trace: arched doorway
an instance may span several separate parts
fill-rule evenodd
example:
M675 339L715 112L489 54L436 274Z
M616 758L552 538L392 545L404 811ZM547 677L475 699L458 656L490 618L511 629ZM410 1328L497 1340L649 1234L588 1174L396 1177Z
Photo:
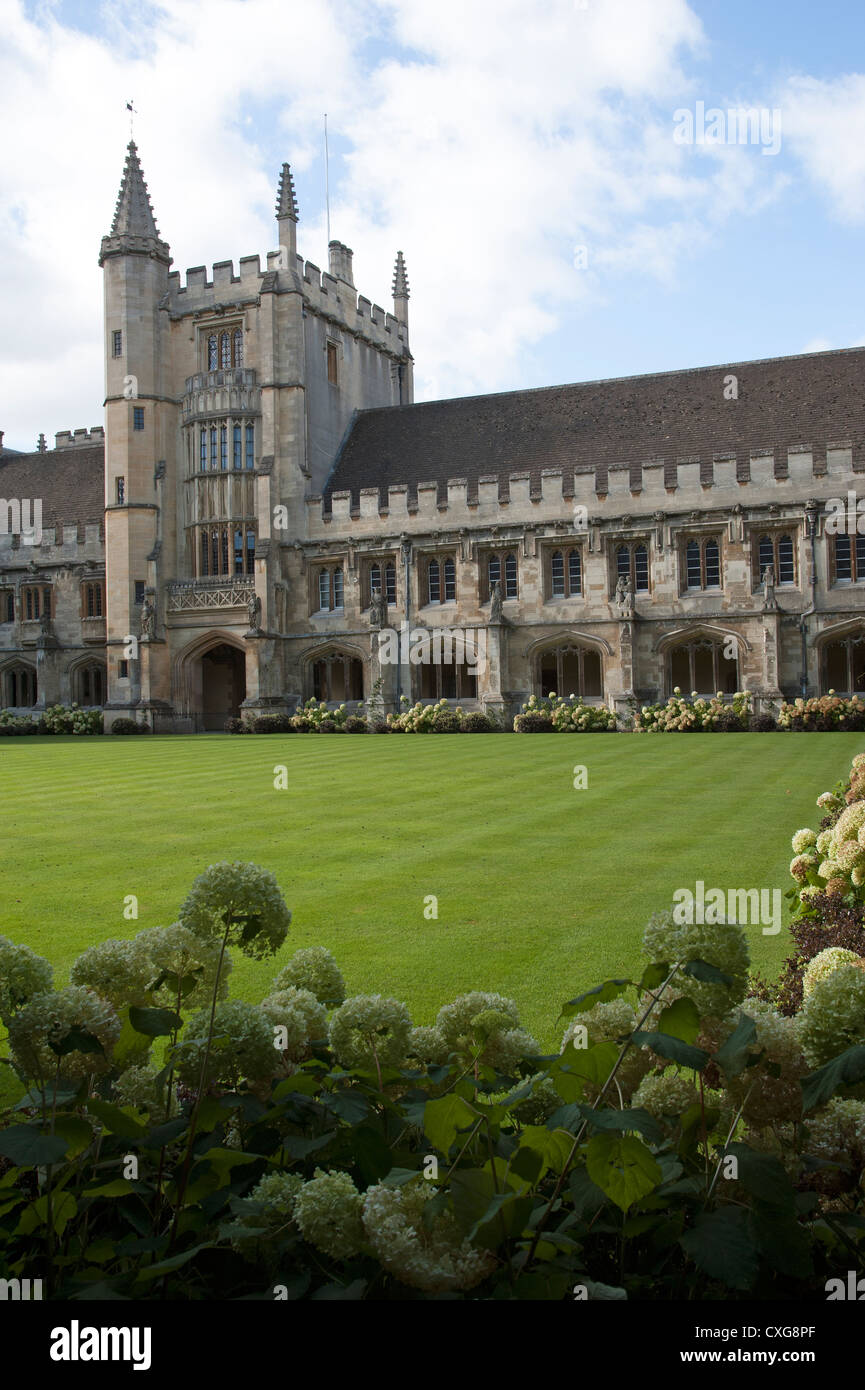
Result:
M239 717L241 704L246 696L245 663L244 653L236 647L225 643L218 643L201 655L201 687L202 695L201 710L202 726L204 730L222 730L228 717Z

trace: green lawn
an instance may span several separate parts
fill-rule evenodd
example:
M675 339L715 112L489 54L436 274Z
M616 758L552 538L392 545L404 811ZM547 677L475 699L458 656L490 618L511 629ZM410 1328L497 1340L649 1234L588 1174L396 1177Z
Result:
M234 994L257 1000L280 964L298 946L322 943L335 952L351 992L389 992L409 1002L416 1023L431 1022L438 1006L471 987L495 990L517 999L525 1022L547 1046L559 1037L554 1023L561 1001L609 976L638 969L640 938L647 916L668 904L677 886L789 888L790 835L800 826L819 823L815 796L835 784L865 742L860 734L602 736L318 736L4 739L0 742L5 832L1 932L51 958L62 981L77 953L90 943L172 921L193 877L217 859L251 860L274 871L294 916L289 942L274 964L235 959ZM776 968L786 953L788 933L767 937L750 927L753 962L764 970ZM139 899L138 923L123 920L123 901L131 893ZM290 790L274 790L274 765L287 765ZM573 789L573 768L579 762L588 768L588 789ZM438 898L438 920L424 919L425 896Z

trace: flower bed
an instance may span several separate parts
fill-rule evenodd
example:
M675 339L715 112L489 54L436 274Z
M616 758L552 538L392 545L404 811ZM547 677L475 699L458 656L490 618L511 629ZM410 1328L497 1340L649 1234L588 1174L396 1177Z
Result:
M603 705L588 705L581 698L572 695L567 699L552 692L549 697L531 696L514 720L513 729L518 733L553 732L576 733L617 732L617 722L615 713Z
M0 736L56 735L61 734L86 735L101 734L103 730L103 716L100 709L82 709L76 704L69 706L56 705L48 708L37 718L29 716L16 716L9 710L0 710Z
M726 699L721 691L708 699L693 691L690 697L683 696L679 687L675 687L673 695L665 702L634 708L634 730L641 732L741 732L748 729L753 700L748 692L738 692Z
M779 728L790 731L831 731L835 730L856 731L865 729L865 701L858 695L848 699L836 696L831 690L827 695L806 700L800 698L790 703L781 704L778 719Z

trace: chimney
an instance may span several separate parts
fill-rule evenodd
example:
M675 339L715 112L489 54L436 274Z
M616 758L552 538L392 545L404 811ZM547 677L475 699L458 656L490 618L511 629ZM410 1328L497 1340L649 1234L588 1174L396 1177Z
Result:
M332 276L353 288L354 288L352 265L353 254L352 250L337 240L329 242L329 269Z

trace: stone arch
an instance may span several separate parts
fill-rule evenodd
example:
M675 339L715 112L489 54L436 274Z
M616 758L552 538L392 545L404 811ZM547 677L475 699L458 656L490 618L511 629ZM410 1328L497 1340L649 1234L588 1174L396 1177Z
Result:
M35 664L16 657L0 665L0 707L9 708L33 708L38 698L37 670Z
M526 654L530 665L533 694L546 697L552 692L566 697L577 696L592 700L603 700L605 689L605 657L612 655L612 648L605 639L575 631L569 631L559 635L547 636L530 645Z
M105 704L107 697L107 664L105 659L92 653L75 660L68 669L72 702L84 707L93 706L100 707Z
M713 624L697 622L689 624L661 637L656 644L656 649L663 661L665 686L668 697L678 687L685 696L695 691L700 695L735 694L742 685L742 656L752 647L742 633Z
M366 654L354 644L334 639L327 639L304 653L301 659L303 683L303 700L314 698L329 704L336 704L362 701L365 695L366 665Z
M815 639L818 661L820 693L824 694L831 690L840 695L865 695L865 619L859 616L833 624L822 630Z
M197 728L218 730L223 727L227 718L239 716L241 705L246 696L246 646L242 639L225 629L215 628L195 638L175 655L172 674L173 702L181 716L192 719Z

